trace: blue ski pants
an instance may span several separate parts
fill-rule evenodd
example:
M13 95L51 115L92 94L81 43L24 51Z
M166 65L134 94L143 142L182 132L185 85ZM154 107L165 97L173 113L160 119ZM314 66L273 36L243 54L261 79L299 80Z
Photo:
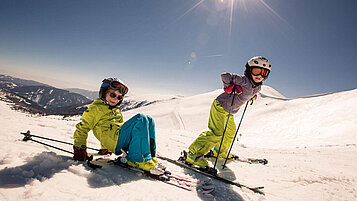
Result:
M120 132L116 148L116 153L120 154L122 149L128 152L127 160L137 162L142 162L151 160L151 158L156 156L156 149L155 128L155 124L153 118L147 115L141 114L139 113L134 116L124 123L122 127L120 128Z

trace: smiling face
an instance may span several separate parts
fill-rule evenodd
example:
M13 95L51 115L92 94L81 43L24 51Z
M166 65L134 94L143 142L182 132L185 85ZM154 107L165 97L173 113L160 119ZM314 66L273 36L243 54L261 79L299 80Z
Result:
M256 76L252 74L253 75L251 75L254 82L259 83L265 80L267 78L264 78L260 75Z
M112 90L114 89L109 88L106 93L105 99L108 103L109 105L114 107L115 106L123 99L122 94L118 91L120 90Z

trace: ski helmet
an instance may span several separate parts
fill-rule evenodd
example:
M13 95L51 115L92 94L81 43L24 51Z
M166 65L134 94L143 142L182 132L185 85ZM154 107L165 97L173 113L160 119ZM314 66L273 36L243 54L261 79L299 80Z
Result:
M249 59L246 65L246 68L256 67L261 68L267 69L267 70L271 71L271 66L268 60L265 58L261 56L257 56L255 57L251 57L253 58Z
M271 65L269 61L264 57L260 56L255 56L248 60L248 61L245 66L246 68L244 73L247 77L253 81L255 85L260 85L263 83L255 83L252 78L251 73L252 68L259 68L268 70L268 77L270 70L271 72Z
M103 80L101 85L100 87L99 94L99 98L103 100L105 100L106 91L110 88L115 90L119 90L123 97L127 94L128 90L128 88L120 79L116 78L107 78ZM122 101L121 99L117 105L120 105Z

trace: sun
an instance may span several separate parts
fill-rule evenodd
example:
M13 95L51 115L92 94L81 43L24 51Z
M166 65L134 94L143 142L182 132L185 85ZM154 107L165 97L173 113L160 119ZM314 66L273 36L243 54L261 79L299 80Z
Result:
M248 17L254 13L249 11L255 11L255 10L264 8L270 13L277 18L285 23L290 27L291 27L289 23L283 18L270 6L266 2L266 0L192 0L192 6L187 9L183 14L176 19L173 23L175 23L183 18L183 17L187 17L189 13L194 12L203 12L201 11L209 12L226 22L228 27L227 30L227 45L228 45L227 49L230 50L230 46L231 42L233 26L238 26L237 22L236 24L238 14L239 15L245 15Z

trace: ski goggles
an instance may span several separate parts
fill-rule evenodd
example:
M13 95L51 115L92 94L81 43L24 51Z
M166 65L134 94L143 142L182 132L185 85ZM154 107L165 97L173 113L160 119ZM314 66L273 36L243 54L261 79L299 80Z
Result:
M123 95L119 94L118 95L113 92L112 92L108 95L112 98L117 98L118 100L122 100L123 99Z
M264 68L258 67L251 67L251 74L255 75L253 76L258 76L260 75L265 78L268 77L268 76L270 72L270 71Z
M124 95L128 92L128 88L124 85L121 83L117 81L113 81L109 83L109 87L114 90L119 90L119 92L123 95ZM115 97L110 96L113 98Z

